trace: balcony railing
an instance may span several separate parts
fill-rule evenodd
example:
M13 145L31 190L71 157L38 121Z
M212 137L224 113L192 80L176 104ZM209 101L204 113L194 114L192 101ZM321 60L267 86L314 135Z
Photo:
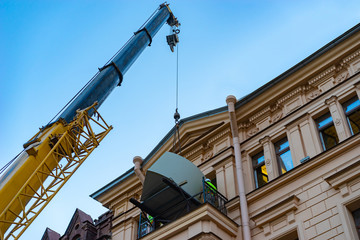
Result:
M201 203L208 203L216 208L225 215L227 215L227 210L225 205L228 201L227 198L217 191L217 189L211 186L203 178L203 191L189 198L194 198L200 195L202 200ZM143 212L140 213L139 222L138 235L138 239L143 237L159 228L168 223L176 220L185 214L193 210L185 207L183 214L179 214L170 221L164 221L164 219L157 219L156 216L151 216Z
M227 212L225 204L228 202L227 198L217 191L217 189L211 186L203 179L203 199L204 203L209 203L212 205L225 215L227 215Z

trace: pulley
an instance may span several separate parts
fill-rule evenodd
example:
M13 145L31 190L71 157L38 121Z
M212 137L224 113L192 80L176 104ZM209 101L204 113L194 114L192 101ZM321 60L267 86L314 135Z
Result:
M173 28L172 30L173 34L166 36L166 39L169 46L172 52L174 52L174 48L177 44L179 42L179 38L178 35L180 32L180 30L176 28Z

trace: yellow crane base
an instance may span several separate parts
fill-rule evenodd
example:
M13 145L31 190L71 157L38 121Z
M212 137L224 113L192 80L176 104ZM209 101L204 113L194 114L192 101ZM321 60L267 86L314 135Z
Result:
M95 108L96 102L93 105L83 110L78 110L76 119L68 124L57 122L64 131L55 131L48 135L48 145L50 145L50 149L35 170L20 189L12 200L1 213L0 218L0 240L18 239L27 228L80 166L85 160L99 144L112 128L104 120L99 114ZM27 155L36 155L39 150L28 150ZM93 111L92 117L87 114L89 110ZM59 129L59 127L54 127L54 129ZM25 160L33 160L29 158Z

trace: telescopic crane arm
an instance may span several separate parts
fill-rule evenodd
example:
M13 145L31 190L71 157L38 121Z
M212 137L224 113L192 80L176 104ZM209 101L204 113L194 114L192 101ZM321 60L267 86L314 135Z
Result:
M97 110L116 86L120 85L124 75L146 47L151 44L153 38L166 21L171 27L180 25L167 4L162 4L147 22L139 29L122 49L103 67L99 71L92 80L63 111L57 119L41 129L34 137L24 144L24 150L0 178L0 240L18 239L21 235L83 162L99 144L112 128L102 119Z

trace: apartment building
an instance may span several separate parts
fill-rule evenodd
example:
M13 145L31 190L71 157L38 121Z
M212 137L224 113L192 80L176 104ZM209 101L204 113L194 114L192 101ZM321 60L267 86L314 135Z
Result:
M360 239L360 59L360 23L288 70L255 91L240 99L230 96L223 100L226 106L182 119L179 124L179 139L182 151L174 146L174 127L144 159L134 158L142 168L136 173L132 168L90 196L113 212L111 233L114 240L129 239L236 239L270 240L341 239ZM204 189L199 199L195 201L183 191L181 184L175 182L175 188L186 202L193 201L194 206L171 220L153 224L152 219L157 217L141 210L143 187L140 174L146 175L147 171L167 152L173 152L185 158L200 170L205 179L210 179L216 190L210 194L223 201L209 201L206 197L206 189L210 186L203 182ZM160 204L167 204L166 199Z

